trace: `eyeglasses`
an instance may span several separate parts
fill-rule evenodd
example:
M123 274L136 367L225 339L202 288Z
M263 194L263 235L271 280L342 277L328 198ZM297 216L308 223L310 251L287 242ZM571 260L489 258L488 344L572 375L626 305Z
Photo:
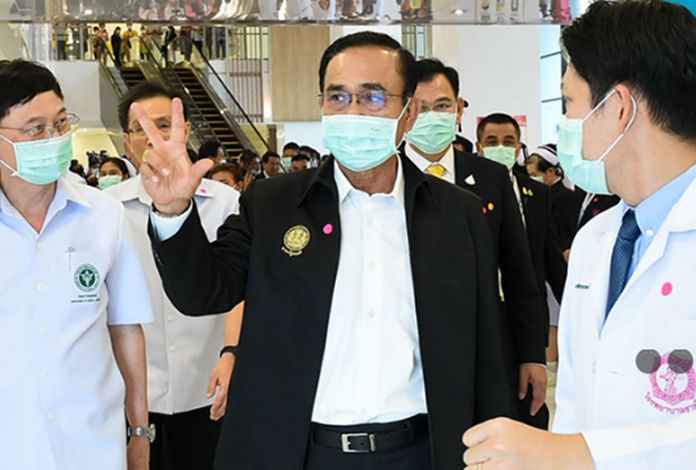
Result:
M420 107L420 113L433 112L441 112L445 113L450 112L456 112L457 108L456 103L448 101L441 101L443 102L438 102L432 106L423 103Z
M0 129L13 130L21 132L32 140L37 140L46 138L50 138L57 134L62 135L72 130L73 127L78 125L80 120L78 116L72 113L67 113L51 124L38 124L34 126L25 128L4 127L0 127Z
M318 95L326 101L324 101L327 108L332 111L341 111L350 105L354 97L359 105L368 110L374 112L383 110L386 106L388 98L393 97L398 97L403 98L403 95L394 94L390 94L380 90L369 90L357 93L350 93L346 91L341 91L335 90Z
M155 123L156 128L160 134L164 136L168 136L171 131L171 123L168 121L160 121ZM131 134L136 138L142 138L146 137L145 131L139 126L135 126L137 127L127 129L127 133Z

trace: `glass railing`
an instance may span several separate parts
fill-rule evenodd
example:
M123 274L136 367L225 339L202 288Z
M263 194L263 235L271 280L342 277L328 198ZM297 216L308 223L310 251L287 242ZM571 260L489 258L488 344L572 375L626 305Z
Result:
M185 36L178 36L176 40L169 43L166 48L167 54L167 64L175 59L177 48L181 53L185 61L191 65L191 69L220 112L223 118L233 131L244 148L252 149L261 155L270 149L267 141L258 129L231 92L223 79L212 66L206 57L192 40ZM156 44L160 54L160 63L164 63L163 51L160 38L150 37L150 44Z

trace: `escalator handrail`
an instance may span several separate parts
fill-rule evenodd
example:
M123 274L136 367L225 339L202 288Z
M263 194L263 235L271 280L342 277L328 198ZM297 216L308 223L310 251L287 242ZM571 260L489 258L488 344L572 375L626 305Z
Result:
M225 83L220 77L216 70L212 66L205 55L200 52L195 44L188 36L177 36L176 40L170 42L166 47L174 47L173 45L178 41L188 41L193 54L198 58L205 64L205 68L212 73L207 74L203 74L203 79L208 80L207 76L211 75L215 77L217 81L221 84L227 95L234 103L237 109L241 114L248 125L252 128L267 150L270 150L269 145L231 92Z

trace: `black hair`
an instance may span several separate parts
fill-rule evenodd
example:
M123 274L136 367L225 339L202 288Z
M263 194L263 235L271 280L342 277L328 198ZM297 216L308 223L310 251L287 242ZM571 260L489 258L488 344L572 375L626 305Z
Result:
M246 165L250 164L254 159L259 158L258 154L252 150L246 149L244 149L241 153L238 159L241 164Z
M288 150L293 150L298 151L299 149L300 148L298 144L294 142L289 142L283 146L283 151Z
M185 121L189 121L189 111L182 96L176 92L167 88L158 82L154 81L143 81L132 87L125 93L121 97L118 104L118 117L120 125L124 133L128 131L128 125L129 111L132 104L146 99L158 97L165 97L170 99L179 98L182 100Z
M243 172L239 165L234 163L221 163L212 168L208 173L207 177L212 179L213 175L220 172L226 172L231 173L236 183L242 181L244 178Z
M270 158L278 158L280 161L280 156L278 153L268 150L270 151L265 152L262 157L262 162L265 164L269 162Z
M562 43L566 57L580 77L587 82L590 88L594 105L598 104L615 85L622 83L632 88L633 92L645 100L651 120L666 132L690 141L696 141L696 73L696 18L683 6L656 0L609 2L601 0L591 4L586 13L562 31Z
M111 163L118 167L125 178L128 178L130 174L127 166L125 162L120 158L111 157L107 157L100 162L99 168L100 170L107 163Z
M305 161L309 162L310 161L310 157L304 154L299 154L298 152L298 154L294 156L291 158L291 162L298 161Z
M0 120L6 118L12 107L25 104L41 93L52 91L63 101L64 97L61 88L52 72L42 65L21 59L0 61L0 89L4 90L0 95Z
M399 42L386 34L369 31L365 31L352 34L339 38L327 47L323 54L320 62L319 75L319 81L320 91L324 92L325 79L326 71L331 60L340 53L348 49L362 47L377 47L397 52L400 60L399 72L404 82L404 91L403 89L404 102L412 95L416 88L416 84L414 75L415 61L414 57L407 49L403 48Z
M217 156L219 150L222 146L222 143L217 139L208 139L201 144L198 151L198 158L213 158Z
M521 137L521 129L519 123L511 116L507 114L499 113L495 113L489 115L480 121L477 127L477 138L478 142L482 142L482 135L485 128L488 124L512 124L515 129L517 135L518 141Z
M423 82L431 82L436 76L441 74L445 76L454 91L455 97L459 95L459 79L458 72L452 67L446 66L440 61L436 59L423 59L416 62L415 73L415 77L416 85Z

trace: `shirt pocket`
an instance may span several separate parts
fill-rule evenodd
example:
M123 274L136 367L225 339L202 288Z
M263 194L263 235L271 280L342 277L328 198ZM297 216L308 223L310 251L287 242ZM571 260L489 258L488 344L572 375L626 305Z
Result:
M107 275L108 263L108 257L95 250L79 250L68 247L63 254L58 257L58 269L64 279L64 292L68 293L70 303L74 305L87 305L101 302L106 295L104 282Z

